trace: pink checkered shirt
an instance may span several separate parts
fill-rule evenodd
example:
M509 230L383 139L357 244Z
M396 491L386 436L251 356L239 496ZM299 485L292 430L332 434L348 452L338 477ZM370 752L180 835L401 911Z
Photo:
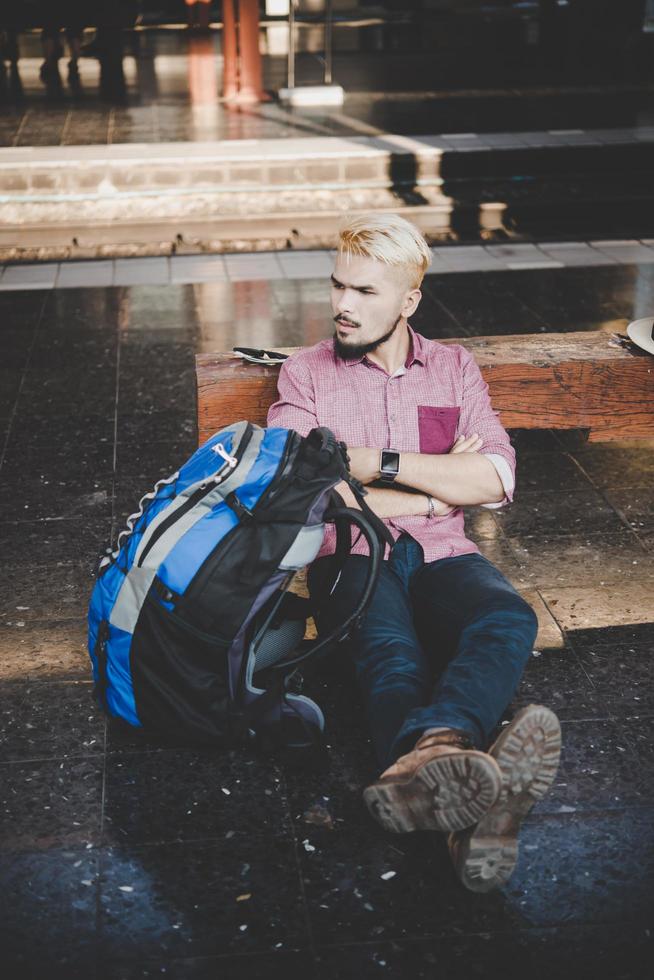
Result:
M515 452L489 400L488 388L472 355L461 345L446 345L424 338L409 328L411 344L405 366L390 376L366 357L347 362L335 356L331 338L293 355L282 365L278 382L279 399L268 411L268 425L290 428L305 436L315 425L328 426L340 440L353 447L390 448L400 452L447 453L458 435L478 433L483 441L482 452L491 459L505 488L505 502L512 500L515 475ZM465 535L463 510L459 507L446 516L433 518L409 516L385 520L395 540L405 531L423 547L425 562L480 551ZM328 525L319 557L334 552L336 532ZM360 538L354 542L352 553L367 554L366 542Z

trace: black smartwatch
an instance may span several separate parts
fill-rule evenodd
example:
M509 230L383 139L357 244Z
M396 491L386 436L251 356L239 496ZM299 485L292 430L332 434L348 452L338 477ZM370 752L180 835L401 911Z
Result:
M400 466L400 452L390 449L382 449L380 455L380 478L383 482L390 483L394 482L399 472Z

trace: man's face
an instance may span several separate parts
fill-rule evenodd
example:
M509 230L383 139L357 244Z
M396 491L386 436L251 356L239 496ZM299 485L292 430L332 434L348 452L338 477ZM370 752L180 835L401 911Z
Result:
M355 358L370 352L390 338L403 315L409 315L415 309L421 294L407 282L406 275L402 269L391 267L378 260L365 257L345 257L339 254L336 259L334 270L331 279L331 300L335 324L335 342L337 353L344 358Z

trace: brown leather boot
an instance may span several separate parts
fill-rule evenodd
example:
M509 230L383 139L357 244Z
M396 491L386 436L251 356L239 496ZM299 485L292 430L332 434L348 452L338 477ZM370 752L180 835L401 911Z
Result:
M544 796L555 777L558 767L561 743L561 729L556 715L547 707L531 704L522 709L502 732L488 752L498 762L502 777L502 788L497 800L475 827L449 834L448 847L457 875L465 886L472 891L485 892L504 884L512 874L518 857L518 835L521 824L537 800Z
M398 833L419 830L458 830L469 826L479 820L495 801L501 789L501 777L498 765L488 754L472 749L470 739L464 732L442 727L423 734L412 751L401 757L381 775L380 779L364 790L364 800L371 814L384 829Z

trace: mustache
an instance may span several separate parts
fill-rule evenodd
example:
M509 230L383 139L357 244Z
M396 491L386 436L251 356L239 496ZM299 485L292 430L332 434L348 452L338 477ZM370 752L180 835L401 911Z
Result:
M343 323L351 326L358 327L360 326L360 323L349 319L340 315L338 315L333 318L335 323Z

